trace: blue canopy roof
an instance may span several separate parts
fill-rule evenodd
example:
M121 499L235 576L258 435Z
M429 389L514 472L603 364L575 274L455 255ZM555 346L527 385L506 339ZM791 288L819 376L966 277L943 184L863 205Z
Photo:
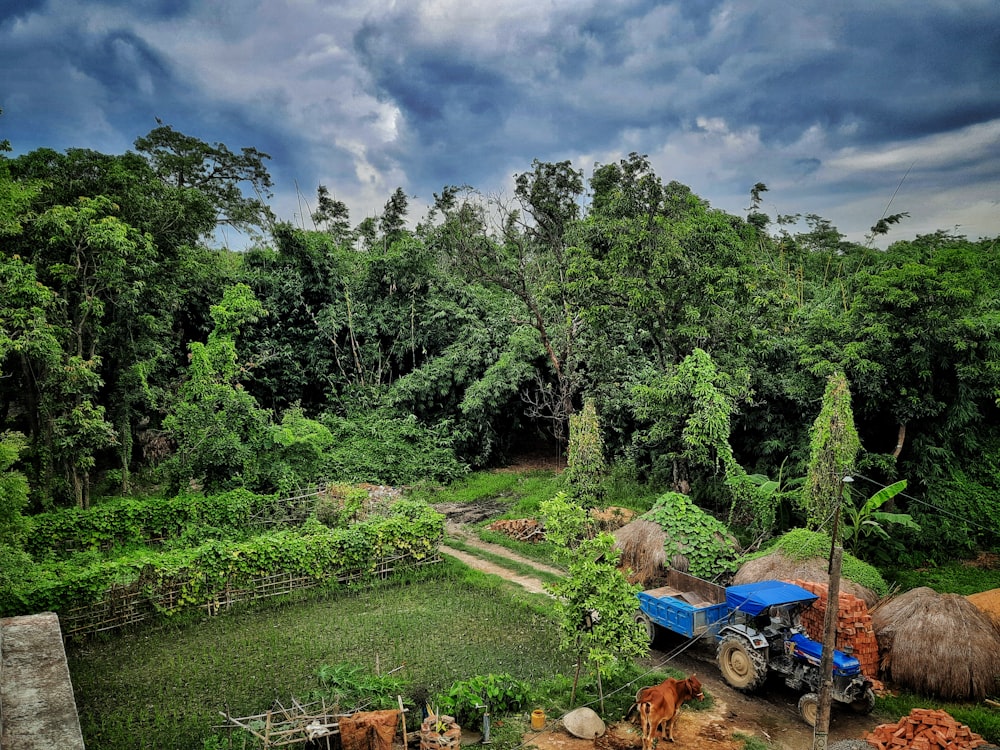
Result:
M801 587L794 584L773 580L763 581L727 587L726 592L726 604L732 610L738 610L753 616L759 615L770 607L778 605L811 602L817 599L816 595Z

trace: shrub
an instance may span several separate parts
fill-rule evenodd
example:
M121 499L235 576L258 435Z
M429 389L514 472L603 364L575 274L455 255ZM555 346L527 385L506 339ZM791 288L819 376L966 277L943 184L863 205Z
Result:
M830 553L831 541L830 537L824 534L803 529L794 529L785 533L767 548L749 557L751 559L762 556L778 549L791 559L803 559L815 557L828 558ZM842 576L871 590L881 597L887 595L889 588L881 573L874 567L845 552L842 561Z
M671 492L660 496L651 510L640 518L659 524L666 534L665 549L668 560L679 553L689 560L689 573L709 580L723 573L735 572L736 566L736 543L725 524L694 504L689 497L679 493Z
M459 462L455 454L450 423L443 422L428 427L411 415L404 417L373 411L349 419L333 415L325 415L322 421L334 437L334 446L325 454L324 467L325 475L338 481L370 482L394 485L412 484L422 480L451 481L464 475L468 468Z
M455 682L446 693L437 697L435 707L439 713L454 716L461 726L470 727L477 725L487 705L491 714L505 714L518 712L525 708L530 697L530 691L528 685L507 673L474 676L465 680Z

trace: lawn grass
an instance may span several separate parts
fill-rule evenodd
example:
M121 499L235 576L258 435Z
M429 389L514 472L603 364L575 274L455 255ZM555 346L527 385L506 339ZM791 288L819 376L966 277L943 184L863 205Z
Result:
M993 568L983 568L970 565L962 561L952 561L939 566L914 569L901 569L884 571L884 577L904 591L923 586L928 587L940 593L953 593L965 596L1000 587L1000 570Z
M422 686L431 696L473 675L506 672L527 681L572 671L572 660L558 650L558 631L537 605L494 578L471 573L461 565L445 562L420 580L302 602L252 609L195 622L94 639L66 648L86 745L91 750L126 748L197 748L221 721L220 710L241 717L266 711L277 699L286 705L318 688L317 671L323 665L346 663L384 672L406 664L399 673L415 691Z

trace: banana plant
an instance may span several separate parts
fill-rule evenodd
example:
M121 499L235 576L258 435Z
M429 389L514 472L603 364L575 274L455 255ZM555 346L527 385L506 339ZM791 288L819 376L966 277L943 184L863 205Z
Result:
M883 505L904 490L907 485L907 480L901 480L893 484L882 488L860 506L855 506L848 503L842 507L842 537L844 544L854 556L859 556L859 545L873 535L883 540L890 540L890 535L885 526L894 525L919 531L919 526L909 514L887 512L879 510Z

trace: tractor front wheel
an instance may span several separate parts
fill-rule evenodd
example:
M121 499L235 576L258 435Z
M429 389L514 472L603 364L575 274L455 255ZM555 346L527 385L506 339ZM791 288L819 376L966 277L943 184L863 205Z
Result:
M866 688L862 696L850 703L851 709L856 713L864 715L870 714L874 709L876 701L875 694L871 688Z
M717 663L724 678L731 687L746 692L753 692L765 682L767 675L767 665L765 656L751 645L746 639L738 635L731 633L724 636L720 642L717 652Z
M819 696L815 693L806 693L799 698L798 707L799 713L805 722L810 726L815 727L818 718Z

